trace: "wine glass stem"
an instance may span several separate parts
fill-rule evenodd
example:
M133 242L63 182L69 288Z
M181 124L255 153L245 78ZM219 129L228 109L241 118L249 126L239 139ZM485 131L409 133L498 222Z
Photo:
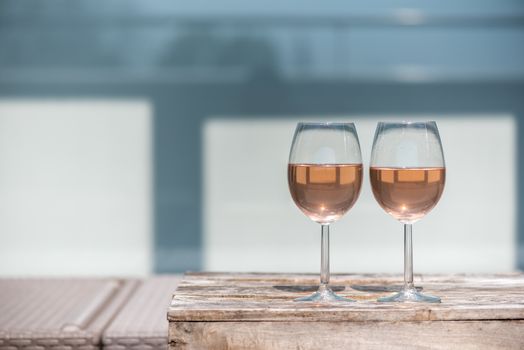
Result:
M412 237L412 224L404 224L404 289L410 289L414 288L413 281L413 260Z
M329 225L323 224L321 227L321 272L320 281L321 285L327 286L329 282L330 278L329 255Z

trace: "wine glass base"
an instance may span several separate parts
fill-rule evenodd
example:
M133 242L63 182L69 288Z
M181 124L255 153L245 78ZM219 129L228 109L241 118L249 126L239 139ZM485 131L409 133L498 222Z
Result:
M409 288L407 289L403 289L399 292L391 296L379 298L377 301L380 302L412 302L433 303L440 303L441 299L438 297L424 294L418 291L414 288Z
M342 297L336 294L326 285L320 285L318 290L316 292L309 296L294 299L295 302L314 302L321 303L342 302L355 302L355 300L348 298Z

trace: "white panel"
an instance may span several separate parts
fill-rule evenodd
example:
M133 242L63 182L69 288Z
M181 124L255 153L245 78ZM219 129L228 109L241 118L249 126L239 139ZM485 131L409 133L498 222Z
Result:
M151 271L151 175L151 134L152 110L145 100L1 100L0 108L0 275L116 275L145 275Z
M213 120L205 124L204 133L205 268L211 270L266 271L318 271L320 263L320 227L308 219L296 208L289 195L286 178L288 153L297 120L281 119L252 121L238 120ZM437 121L444 146L447 169L447 181L443 196L436 208L426 217L414 225L414 272L481 272L510 271L515 268L516 199L515 166L515 130L514 119L507 115L475 116L422 117ZM333 120L353 120L356 124L362 147L365 170L363 190L354 208L337 223L332 225L332 271L337 272L401 272L403 264L403 226L384 213L375 201L371 192L367 171L376 121L392 118L380 117L374 118L337 117Z

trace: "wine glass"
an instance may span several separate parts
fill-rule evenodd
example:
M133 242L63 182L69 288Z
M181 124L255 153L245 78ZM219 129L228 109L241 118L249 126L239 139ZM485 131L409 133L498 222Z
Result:
M442 146L437 125L434 121L427 122L378 122L373 144L370 167L370 179L374 196L381 207L391 216L404 224L404 287L395 295L377 299L381 302L429 302L436 303L440 302L440 298L423 294L415 289L413 282L412 239L412 225L427 214L438 203L444 188L446 171Z
M329 225L343 216L354 204L359 196L362 180L362 162L359 142L354 123L341 123L325 122L323 123L298 123L295 132L290 152L288 170L288 182L291 195L298 208L308 217L321 225L321 266L320 285L317 291L309 296L296 299L295 301L327 302L336 301L354 301L335 294L329 286L330 273L329 268Z

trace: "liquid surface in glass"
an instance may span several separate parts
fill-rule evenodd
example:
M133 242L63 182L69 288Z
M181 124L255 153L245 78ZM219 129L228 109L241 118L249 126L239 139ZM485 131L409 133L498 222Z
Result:
M370 179L372 186L373 193L377 201L384 210L395 218L403 223L413 223L428 213L437 203L440 198L444 188L445 180L445 167L425 168L402 168L370 167Z
M288 183L292 197L296 205L312 220L322 224L330 223L337 220L342 216L353 206L357 199L361 188L362 178L362 164L288 164Z

